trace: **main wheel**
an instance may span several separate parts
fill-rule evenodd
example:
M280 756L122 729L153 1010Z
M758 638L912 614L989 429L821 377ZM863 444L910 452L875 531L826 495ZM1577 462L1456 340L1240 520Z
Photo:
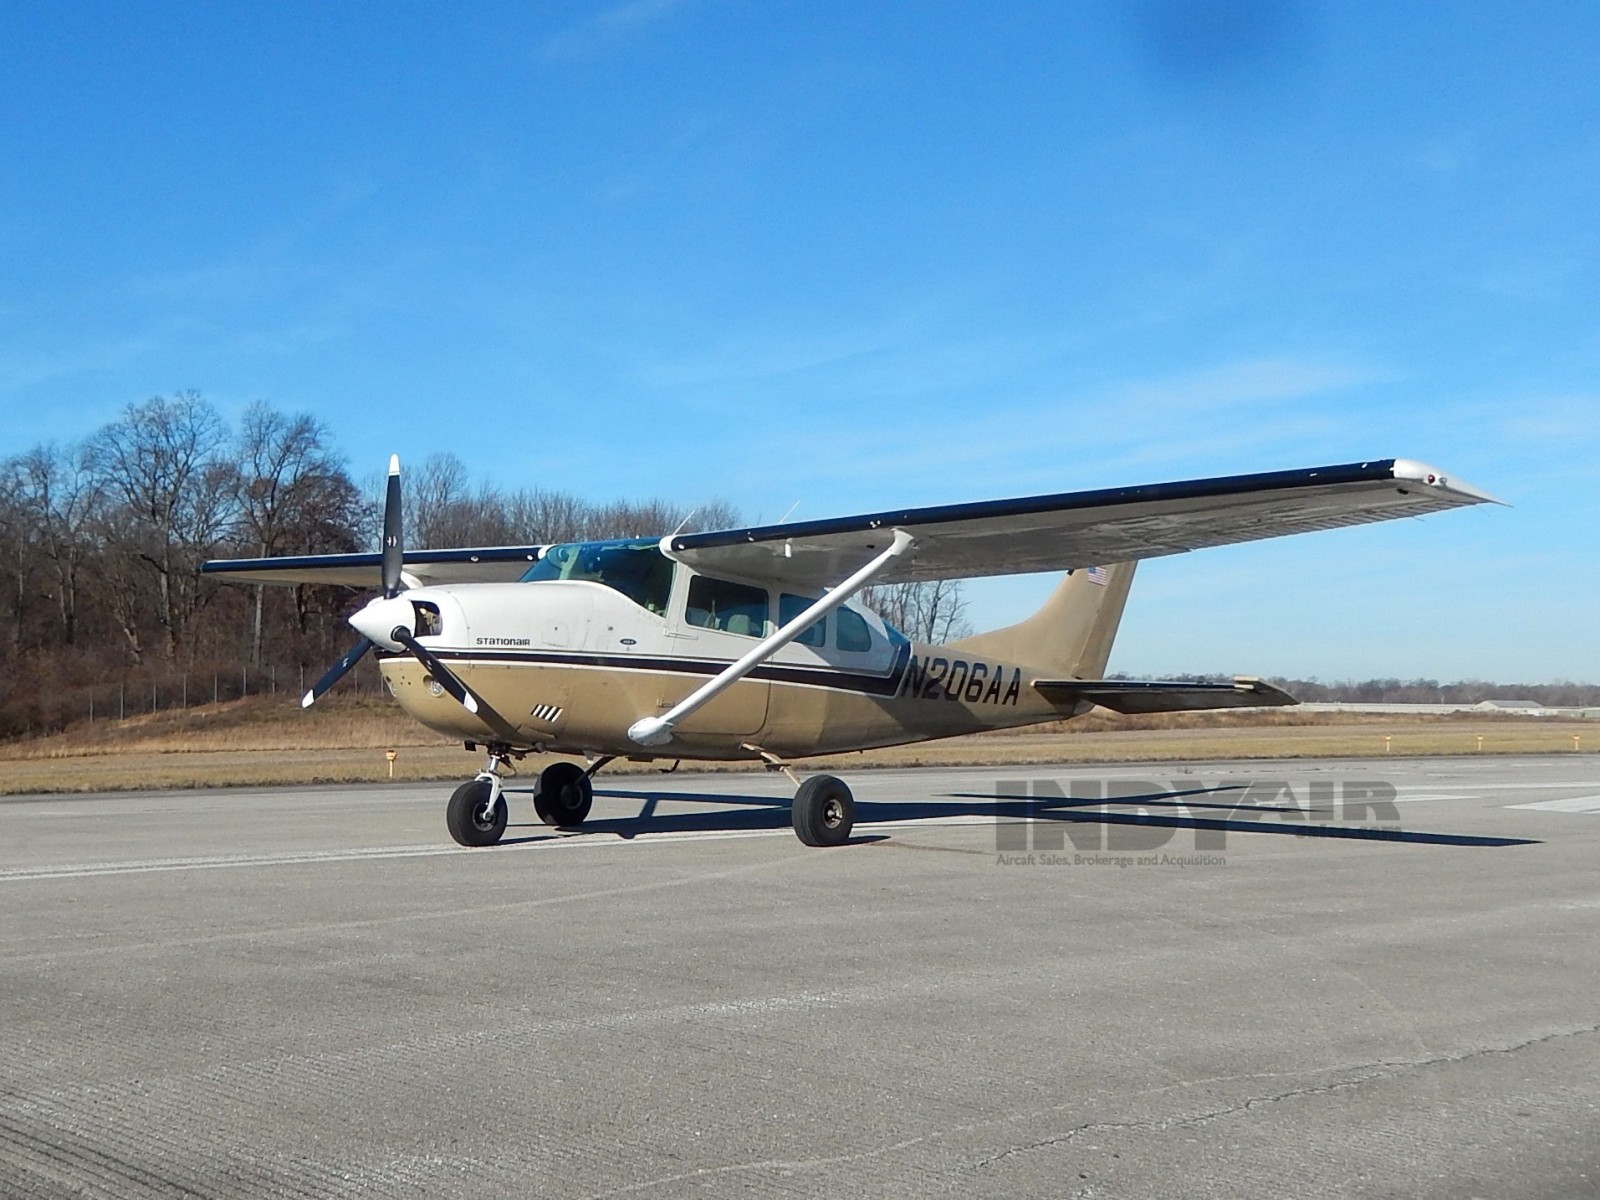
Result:
M832 846L842 844L850 838L854 817L854 803L852 793L844 782L833 776L820 775L806 779L797 791L792 807L792 821L796 834L804 844L812 846Z
M592 807L593 793L591 780L582 767L570 762L557 762L546 768L541 774L534 795L535 812L545 824L558 827L579 825L586 819Z
M496 844L501 838L508 822L508 809L503 797L496 797L492 807L488 804L492 792L490 784L486 780L474 779L463 784L454 791L447 805L446 821L451 837L461 845L469 847L481 847Z

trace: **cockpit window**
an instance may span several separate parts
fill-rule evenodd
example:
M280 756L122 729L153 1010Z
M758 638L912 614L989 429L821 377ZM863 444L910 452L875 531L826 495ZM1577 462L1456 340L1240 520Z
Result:
M769 631L769 601L767 591L763 588L696 575L690 581L685 618L688 624L754 637L765 637Z
M412 601L415 618L415 633L417 637L437 636L443 632L443 622L439 607L436 603L421 601Z
M597 582L618 591L648 611L659 615L665 612L670 594L675 564L664 556L655 540L616 540L565 544L548 547L542 556L522 577L523 582L570 580Z

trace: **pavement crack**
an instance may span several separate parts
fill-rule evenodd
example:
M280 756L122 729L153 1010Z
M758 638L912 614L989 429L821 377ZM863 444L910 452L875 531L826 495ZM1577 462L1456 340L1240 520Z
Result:
M1159 1119L1087 1122L1042 1139L1009 1147L974 1163L972 1169L982 1170L1011 1157L1068 1144L1088 1133L1136 1131L1164 1132L1195 1126L1299 1098L1335 1093L1361 1087L1371 1082L1395 1078L1407 1072L1459 1064L1487 1057L1513 1055L1530 1048L1574 1038L1600 1034L1600 1023L1541 1035L1507 1046L1482 1047L1461 1053L1409 1060L1382 1060L1338 1069L1342 1072L1355 1072L1354 1076L1321 1084L1288 1088L1190 1114Z
M1375 1080L1391 1078L1408 1071L1461 1062L1488 1055L1508 1055L1548 1042L1600 1033L1600 1024L1546 1034L1505 1047L1485 1047L1459 1054L1416 1060L1385 1060L1337 1069L1364 1073L1356 1077L1277 1091L1204 1111L1165 1119L1087 1122L1050 1137L1010 1147L973 1164L971 1170L981 1170L1014 1156L1069 1143L1087 1133L1122 1131L1166 1131L1200 1124L1301 1097L1326 1094L1358 1087ZM1044 1113L1009 1114L1007 1116L940 1129L848 1154L800 1159L767 1159L701 1167L640 1181L591 1194L586 1200L596 1200L650 1190L676 1183L758 1171L793 1174L870 1160L999 1124L1040 1117ZM1077 1195L1092 1196L1092 1185L1086 1184Z

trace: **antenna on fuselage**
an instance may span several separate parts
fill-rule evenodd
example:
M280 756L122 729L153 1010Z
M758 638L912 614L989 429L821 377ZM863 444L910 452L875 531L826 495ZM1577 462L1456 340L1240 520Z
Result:
M679 523L669 536L675 536L683 531L685 527L698 511L698 508L690 510Z

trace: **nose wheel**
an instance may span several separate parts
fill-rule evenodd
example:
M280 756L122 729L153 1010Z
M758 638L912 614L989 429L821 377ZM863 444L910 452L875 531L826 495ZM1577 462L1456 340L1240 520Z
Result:
M446 823L451 836L458 844L468 847L485 847L499 842L504 833L508 819L507 805L500 791L498 775L480 776L463 784L455 790L446 806Z

